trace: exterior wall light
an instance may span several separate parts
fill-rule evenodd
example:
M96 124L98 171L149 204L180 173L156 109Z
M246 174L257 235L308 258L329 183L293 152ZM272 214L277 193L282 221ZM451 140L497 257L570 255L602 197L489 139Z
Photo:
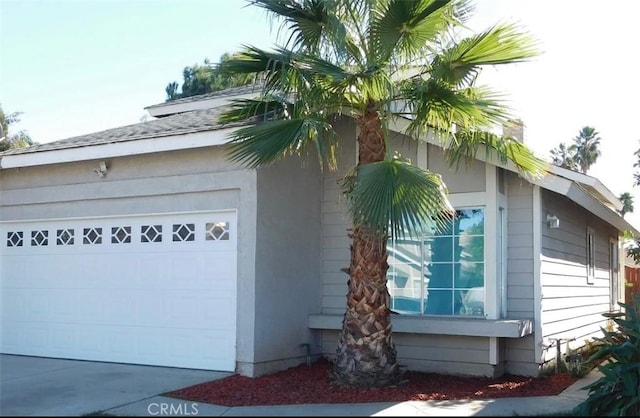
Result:
M105 177L108 171L107 165L106 165L105 161L101 161L98 168L93 170L97 175L101 178Z
M547 222L550 228L555 229L559 228L559 224L560 225L558 217L555 215L547 215Z

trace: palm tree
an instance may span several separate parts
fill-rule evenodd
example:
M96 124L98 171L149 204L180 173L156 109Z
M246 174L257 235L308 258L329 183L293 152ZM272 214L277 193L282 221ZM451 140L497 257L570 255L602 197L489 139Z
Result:
M559 146L551 150L550 151L552 158L552 163L558 166L563 168L572 170L577 171L578 167L577 163L572 152L570 152L570 148L565 143L561 143Z
M640 186L640 148L634 152L634 155L637 159L633 166L636 170L633 175L634 177L634 182L633 186Z
M574 139L574 144L569 148L574 154L574 158L579 167L580 171L584 174L586 174L588 170L596 161L601 154L601 152L598 148L600 144L600 140L599 133L593 127L585 126L580 131L578 135Z
M490 132L511 117L494 92L475 83L481 67L525 61L537 54L534 40L510 24L496 25L483 32L455 41L471 9L467 1L401 0L251 0L251 4L261 7L288 32L285 44L269 51L249 46L240 54L219 65L218 70L225 73L255 75L262 83L261 96L256 99L237 99L221 117L220 122L253 120L259 122L234 131L230 138L230 158L252 168L264 166L292 154L315 154L324 168L337 168L333 150L338 142L352 139L337 136L334 123L340 115L353 116L360 130L357 135L358 161L344 179L343 189L349 203L351 251L350 266L343 270L349 275L346 308L332 372L334 382L341 385L360 387L380 387L397 384L403 378L392 337L387 280L387 240L396 236L417 235L423 227L440 225L453 214L447 199L445 186L438 174L418 168L394 153L388 129L390 123L399 118L407 123L406 133L417 140L429 132L441 141L451 164L472 159L479 149L511 161L525 174L542 174L547 166L524 145L511 138L500 137Z
M0 152L13 148L22 148L34 145L33 141L26 131L22 130L14 133L9 133L9 126L20 121L20 116L23 112L14 112L6 115L0 105Z
M628 192L623 192L619 197L619 198L623 205L622 209L620 210L620 214L623 218L624 217L626 213L631 213L634 211L634 207L633 196Z

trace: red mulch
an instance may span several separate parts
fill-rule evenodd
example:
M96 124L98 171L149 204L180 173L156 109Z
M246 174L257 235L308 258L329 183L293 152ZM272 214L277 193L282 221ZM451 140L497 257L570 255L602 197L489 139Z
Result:
M395 402L414 400L442 400L540 396L557 395L578 379L568 374L554 374L539 378L509 375L497 378L452 376L448 375L407 371L404 376L408 382L394 388L372 389L359 389L338 387L330 383L329 375L330 365L329 361L322 359L309 366L305 364L280 372L255 378L234 375L218 380L189 387L164 395L185 400L228 406L243 406L328 403Z

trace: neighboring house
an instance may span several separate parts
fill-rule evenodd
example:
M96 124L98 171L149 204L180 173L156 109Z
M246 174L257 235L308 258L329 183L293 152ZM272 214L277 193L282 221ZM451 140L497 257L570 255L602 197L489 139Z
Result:
M0 194L1 353L232 371L253 377L303 363L308 353L333 357L346 302L348 276L340 270L349 264L348 222L338 180L356 160L356 123L345 116L337 128L345 140L338 151L340 172L319 171L316 158L284 160L268 168L248 169L228 161L225 144L229 132L238 127L217 125L215 118L230 96L254 94L244 87L147 107L154 120L0 154ZM422 240L389 242L389 277L395 341L400 363L414 370L494 376L504 373L536 375L555 358L555 338L574 339L572 349L596 334L605 323L602 313L615 309L621 294L622 270L618 255L624 230L638 231L617 214L621 202L595 178L555 167L546 178L531 181L519 176L513 167L482 157L456 170L447 166L437 142L427 138L425 142L395 141L403 155L418 165L442 174L459 215L449 230L438 234L426 232Z
M624 301L628 304L632 304L633 302L634 295L640 294L640 264L635 261L631 256L627 255L625 259L624 272Z

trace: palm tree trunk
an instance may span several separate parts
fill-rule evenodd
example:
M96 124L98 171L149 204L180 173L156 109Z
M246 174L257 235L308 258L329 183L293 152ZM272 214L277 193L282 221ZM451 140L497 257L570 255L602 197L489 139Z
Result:
M387 287L386 273L388 269L386 244L387 238L386 233L368 230L362 226L354 225L350 235L351 241L351 259L348 271L350 278L348 283L347 304L341 335L338 343L336 360L333 366L333 381L340 385L354 387L383 387L399 384L402 379L402 372L397 362L396 350L392 338L392 330L389 307L390 297ZM359 165L380 161L385 158L386 148L379 116L375 104L370 102L364 115L358 120L360 131L358 139Z

